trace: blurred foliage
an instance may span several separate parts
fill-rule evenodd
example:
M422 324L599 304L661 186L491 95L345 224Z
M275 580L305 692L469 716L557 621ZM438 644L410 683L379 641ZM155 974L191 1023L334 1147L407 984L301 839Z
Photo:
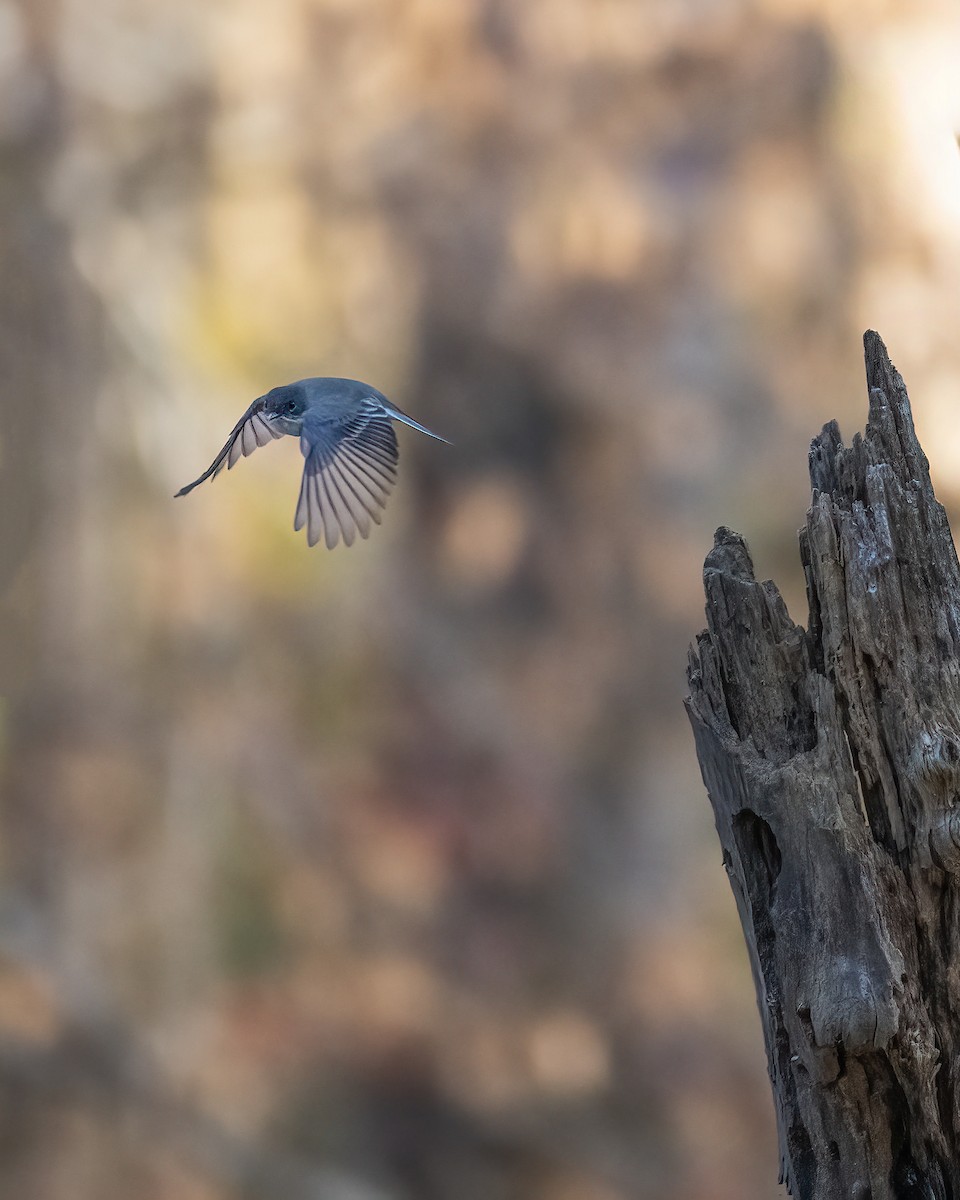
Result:
M865 417L859 333L878 327L908 381L941 496L955 499L960 478L960 288L959 23L953 5L882 0L288 0L201 5L172 0L0 0L0 367L0 672L0 1193L44 1200L223 1200L243 1196L353 1200L735 1200L777 1196L775 1139L752 984L682 710L684 648L701 624L700 566L717 523L737 526L803 618L794 533L807 502L806 439L833 416L851 433ZM314 373L364 377L455 443L447 448L403 431L401 481L375 537L347 553L310 551L291 528L301 459L288 439L183 501L171 495L207 463L250 398L274 384Z

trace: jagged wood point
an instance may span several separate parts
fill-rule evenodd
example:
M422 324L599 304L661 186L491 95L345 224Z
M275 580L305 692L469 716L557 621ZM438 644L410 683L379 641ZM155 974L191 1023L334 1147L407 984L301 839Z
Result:
M878 334L864 336L869 409L867 430L845 448L835 421L825 426L810 448L811 506L799 538L809 603L807 629L793 623L773 582L757 582L744 538L721 527L704 566L707 627L690 651L688 713L753 968L777 1116L782 1180L796 1200L949 1200L960 1195L960 741L960 570L946 516L932 489L927 460L916 438L907 391Z

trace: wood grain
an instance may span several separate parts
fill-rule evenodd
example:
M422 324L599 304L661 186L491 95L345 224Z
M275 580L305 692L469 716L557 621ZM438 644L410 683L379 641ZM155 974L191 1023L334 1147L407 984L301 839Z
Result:
M946 515L934 494L926 458L916 438L907 391L878 334L869 331L864 338L869 401L868 428L846 448L834 421L813 441L809 459L813 499L799 540L810 605L807 629L793 623L774 584L757 581L742 537L721 527L704 567L707 627L690 651L688 713L752 963L777 1113L783 1181L798 1200L960 1197L958 1053L960 1046L960 909L957 886L960 843L960 571Z

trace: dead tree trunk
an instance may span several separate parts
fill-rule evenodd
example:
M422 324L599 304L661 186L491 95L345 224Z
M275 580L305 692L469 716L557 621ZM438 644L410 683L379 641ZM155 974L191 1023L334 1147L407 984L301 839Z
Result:
M825 427L809 451L813 499L799 540L810 606L808 629L793 624L773 583L756 581L744 540L721 528L704 568L707 624L690 656L688 712L752 963L777 1115L783 1181L798 1200L884 1200L888 1198L960 1198L960 571L947 520L930 483L928 464L915 436L908 396L878 334L864 336L870 406L868 430L844 448L835 421Z

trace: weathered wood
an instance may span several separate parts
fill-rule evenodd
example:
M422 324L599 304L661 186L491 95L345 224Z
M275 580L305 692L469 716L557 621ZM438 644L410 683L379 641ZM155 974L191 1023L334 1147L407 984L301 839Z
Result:
M960 569L944 510L935 498L925 457L915 436L907 392L877 333L864 336L870 408L867 430L845 448L835 422L826 425L809 452L813 499L800 538L810 609L807 630L792 623L774 584L756 581L744 539L720 528L704 568L707 626L690 653L688 711L754 973L778 1121L782 1178L797 1200L883 1200L887 1197L960 1197L960 890Z

